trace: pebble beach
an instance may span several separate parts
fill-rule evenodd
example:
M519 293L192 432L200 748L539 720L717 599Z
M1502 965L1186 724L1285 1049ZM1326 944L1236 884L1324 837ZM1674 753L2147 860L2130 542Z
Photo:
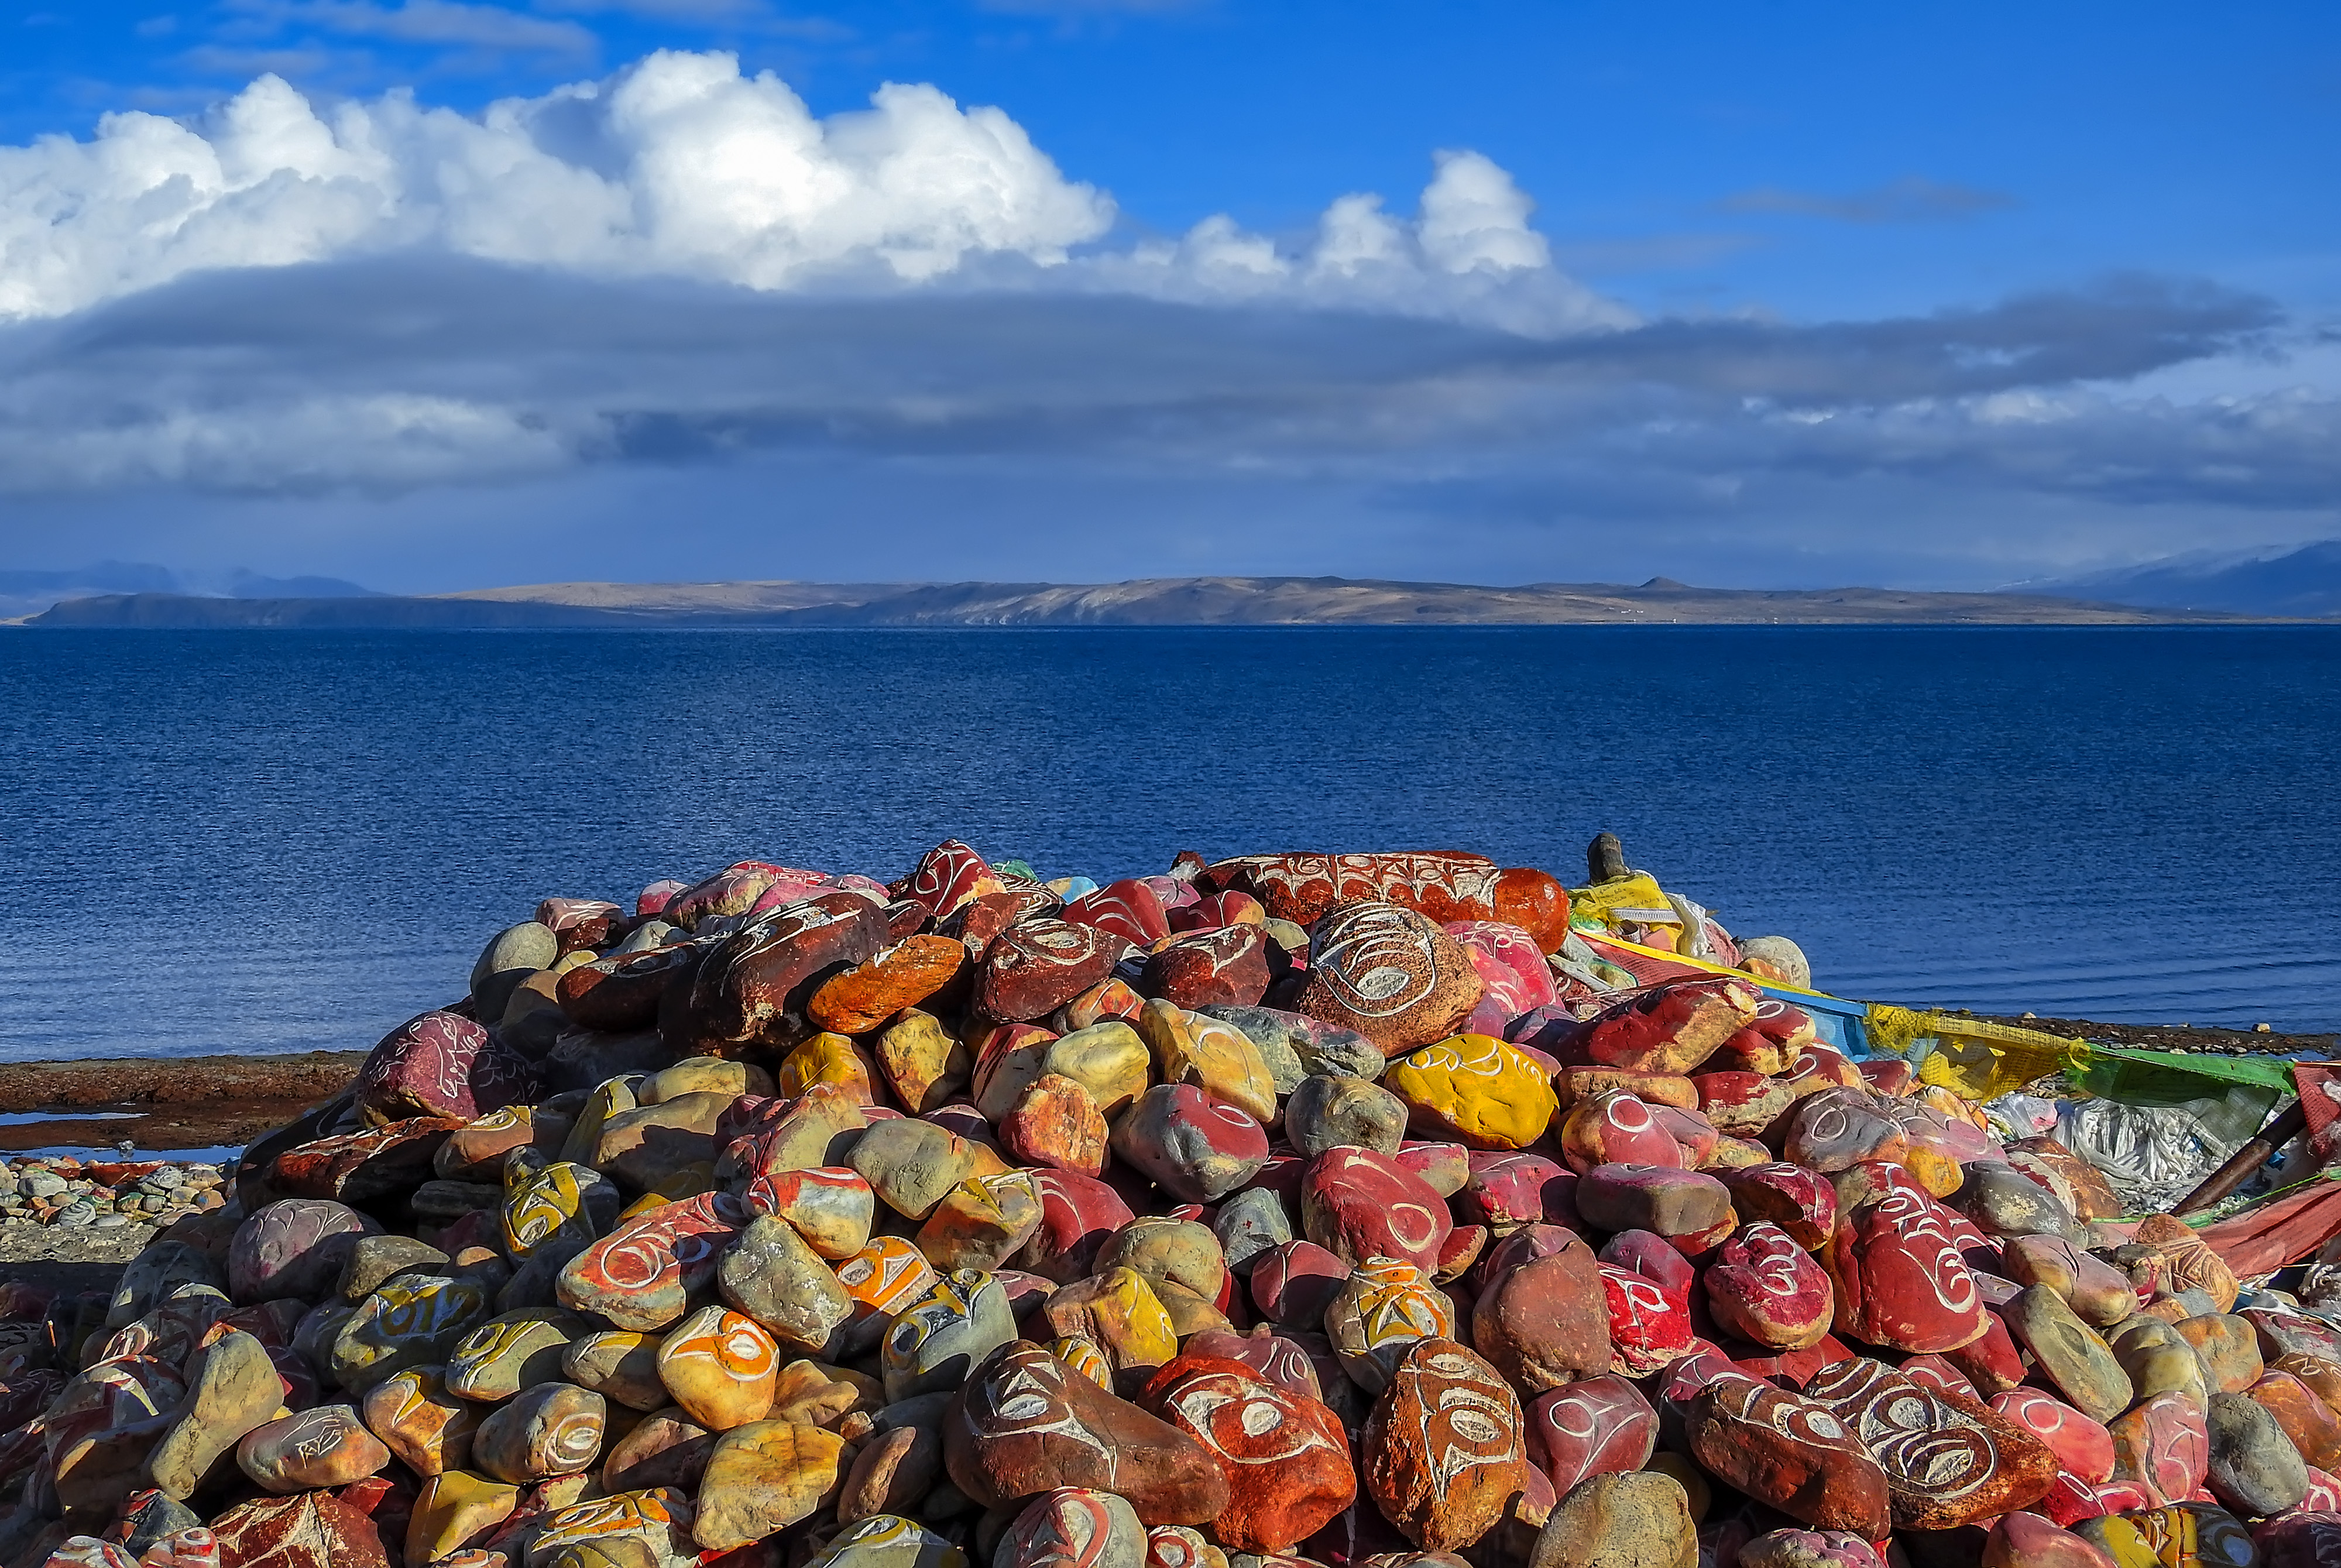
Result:
M2189 1224L2135 1205L2053 1136L2011 1137L1976 1104L1851 1038L1794 940L1738 933L1631 867L1605 834L1580 884L1462 854L1242 856L1098 884L942 844L898 880L748 861L614 899L551 895L427 991L461 999L415 1015L364 1054L0 1068L0 1260L26 1260L0 1292L0 1561L30 1568L1449 1568L2315 1563L2341 1538L2341 1288L2322 1268L2241 1274ZM2316 1053L2330 1038L2181 1028L2149 1034L2166 1051ZM68 1125L117 1144L73 1154L48 1147Z

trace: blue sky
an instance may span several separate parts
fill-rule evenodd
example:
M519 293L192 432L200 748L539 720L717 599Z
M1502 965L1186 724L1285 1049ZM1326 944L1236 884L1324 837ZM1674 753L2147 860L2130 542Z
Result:
M1499 582L1672 576L1709 583L1995 585L2189 550L2247 551L2341 534L2341 13L2294 5L1368 5L1084 0L785 6L759 0L231 0L219 4L14 7L0 19L1 566L65 566L105 555L430 588L573 577L1091 578L1208 571L1318 572Z

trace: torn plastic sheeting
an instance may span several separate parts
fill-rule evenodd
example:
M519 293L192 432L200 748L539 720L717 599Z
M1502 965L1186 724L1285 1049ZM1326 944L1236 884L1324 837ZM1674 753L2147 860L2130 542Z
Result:
M2059 1109L2056 1137L2067 1148L2105 1174L2132 1215L2169 1212L2257 1129L2266 1109L2231 1140L2214 1127L2233 1127L2239 1114L2217 1100L2161 1105L2133 1105L2106 1098L2063 1102Z

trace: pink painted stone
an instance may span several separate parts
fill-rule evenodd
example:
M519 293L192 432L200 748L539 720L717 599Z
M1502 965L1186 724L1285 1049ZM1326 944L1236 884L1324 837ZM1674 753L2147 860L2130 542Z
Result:
M1208 1329L1189 1337L1181 1345L1183 1353L1240 1362L1281 1389L1313 1399L1322 1399L1325 1390L1307 1349L1299 1341L1275 1333L1268 1324L1240 1333L1230 1329Z
M980 854L963 842L953 839L945 841L925 854L909 876L887 888L891 897L916 902L935 920L949 915L971 899L1001 889L1001 881Z
M1161 896L1146 880L1132 878L1115 882L1067 904L1061 917L1066 921L1103 930L1143 949L1149 949L1171 933Z
M2090 1543L2034 1513L2020 1511L2004 1514L1993 1523L1980 1559L1980 1568L2114 1568L2112 1560Z
M2114 1442L2107 1428L2078 1410L2039 1390L2017 1387L1994 1395L1988 1402L1989 1409L2031 1432L2055 1454L2062 1469L2094 1486L2112 1479L2115 1463Z
M1249 1291L1253 1303L1270 1321L1314 1331L1322 1322L1324 1313L1350 1273L1350 1265L1335 1253L1312 1242L1298 1239L1282 1243L1261 1254L1250 1277Z
M1587 1097L1568 1109L1561 1123L1562 1155L1571 1168L1581 1174L1600 1164L1616 1164L1679 1167L1682 1162L1679 1144L1657 1120L1649 1105L1629 1091L1610 1090Z
M1190 1084L1157 1084L1141 1096L1115 1124L1111 1140L1114 1154L1180 1201L1210 1203L1243 1185L1270 1158L1266 1130L1245 1111L1210 1098L1201 1088Z
M353 1085L361 1111L376 1124L421 1116L458 1117L468 1121L510 1104L525 1104L542 1096L543 1085L537 1067L493 1038L480 1024L447 1012L429 1012L400 1024L375 1046L359 1068Z
M1696 1293L1698 1271L1669 1239L1649 1231L1630 1229L1614 1233L1598 1252L1599 1261L1639 1274L1657 1283L1670 1293L1688 1298Z
M1609 1313L1613 1372L1639 1377L1664 1367L1690 1351L1695 1338L1687 1297L1630 1270L1606 1263L1599 1265Z
M1899 1371L1912 1381L1938 1392L1955 1393L1983 1403L1982 1397L1968 1379L1945 1357L1938 1354L1912 1355L1900 1364Z
M639 917L662 916L673 900L688 890L690 884L672 877L653 881L643 887L635 898L635 914Z
M2210 1463L2210 1443L2206 1415L2186 1394L2167 1392L2148 1398L2107 1423L2114 1453L2113 1480L2135 1482L2152 1493L2157 1504L2187 1501L2204 1487Z
M1840 1219L1828 1257L1837 1293L1837 1331L1876 1345L1918 1353L1949 1352L1984 1336L1992 1321L1972 1273L1961 1253L1961 1238L1974 1230L1890 1165L1877 1165L1885 1194Z
M1115 1189L1101 1180L1071 1172L1043 1168L1029 1172L1042 1213L1039 1225L1011 1261L1018 1267L1064 1284L1088 1276L1099 1248L1111 1234L1132 1222L1133 1211Z
M1751 1072L1711 1071L1691 1075L1690 1080L1698 1094L1700 1109L1713 1126L1731 1135L1756 1137L1798 1103L1795 1089L1782 1079Z
M1777 1224L1808 1251L1816 1252L1829 1242L1837 1229L1838 1205L1835 1189L1826 1178L1802 1166L1786 1163L1769 1163L1718 1174L1731 1193L1735 1210L1744 1221L1763 1221Z
M1428 1273L1435 1267L1454 1224L1445 1202L1425 1183L1388 1155L1354 1147L1339 1147L1320 1154L1309 1164L1301 1183L1302 1224L1308 1238L1353 1265L1371 1257L1389 1257L1414 1263Z
M1556 1001L1553 974L1533 936L1519 926L1498 921L1458 921L1445 924L1442 929L1464 946L1485 987L1481 1005L1494 1005L1507 1021Z
M1469 1174L1453 1205L1467 1219L1497 1227L1542 1221L1563 1223L1577 1217L1573 1193L1579 1178L1552 1159L1523 1151L1472 1152L1469 1156Z
M1657 1413L1630 1382L1617 1374L1605 1374L1561 1385L1537 1398L1529 1413L1530 1457L1547 1473L1558 1493L1565 1497L1579 1482L1595 1475L1641 1470L1653 1453L1660 1427Z
M1660 1104L1651 1105L1652 1114L1661 1127L1675 1138L1679 1149L1679 1164L1696 1169L1704 1167L1718 1149L1722 1134L1702 1113Z
M1828 1273L1781 1227L1762 1221L1748 1223L1719 1251L1704 1273L1708 1307L1718 1328L1755 1343L1778 1349L1799 1349L1815 1344L1828 1333L1834 1321L1834 1292Z
M2317 1467L2311 1465L2306 1467L2308 1478L2308 1489L2298 1507L2303 1512L2328 1512L2341 1510L2341 1481Z

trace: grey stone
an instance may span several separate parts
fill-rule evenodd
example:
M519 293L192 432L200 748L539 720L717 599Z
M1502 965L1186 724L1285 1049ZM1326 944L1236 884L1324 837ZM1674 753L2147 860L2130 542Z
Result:
M1275 1008L1212 1004L1196 1011L1233 1024L1266 1054L1270 1040L1278 1041L1299 1063L1301 1075L1326 1074L1377 1080L1388 1065L1379 1048L1360 1034ZM1279 1092L1290 1092L1280 1080Z
M2045 1188L2010 1164L1995 1162L1976 1162L1962 1165L1963 1183L1946 1202L1991 1236L2044 1234L2062 1237L2079 1244L2085 1234L2063 1203Z
M1212 1227L1219 1239L1230 1271L1247 1275L1257 1260L1282 1243L1294 1239L1294 1228L1281 1199L1269 1188L1251 1188L1234 1193L1219 1206Z
M2242 1517L2264 1517L2296 1506L2306 1494L2309 1482L2306 1463L2291 1439L2271 1413L2244 1394L2212 1393L2207 1413L2210 1455L2207 1485L2214 1496Z
M559 956L558 936L548 927L531 920L509 928L493 937L483 948L471 973L470 988L473 996L483 1001L482 985L495 975L514 971L532 972L550 967ZM501 1005L491 1015L501 1015Z
M1395 1155L1405 1137L1408 1106L1394 1094L1366 1078L1316 1073L1292 1091L1284 1111L1286 1137L1295 1150L1310 1158L1337 1147L1357 1147Z

